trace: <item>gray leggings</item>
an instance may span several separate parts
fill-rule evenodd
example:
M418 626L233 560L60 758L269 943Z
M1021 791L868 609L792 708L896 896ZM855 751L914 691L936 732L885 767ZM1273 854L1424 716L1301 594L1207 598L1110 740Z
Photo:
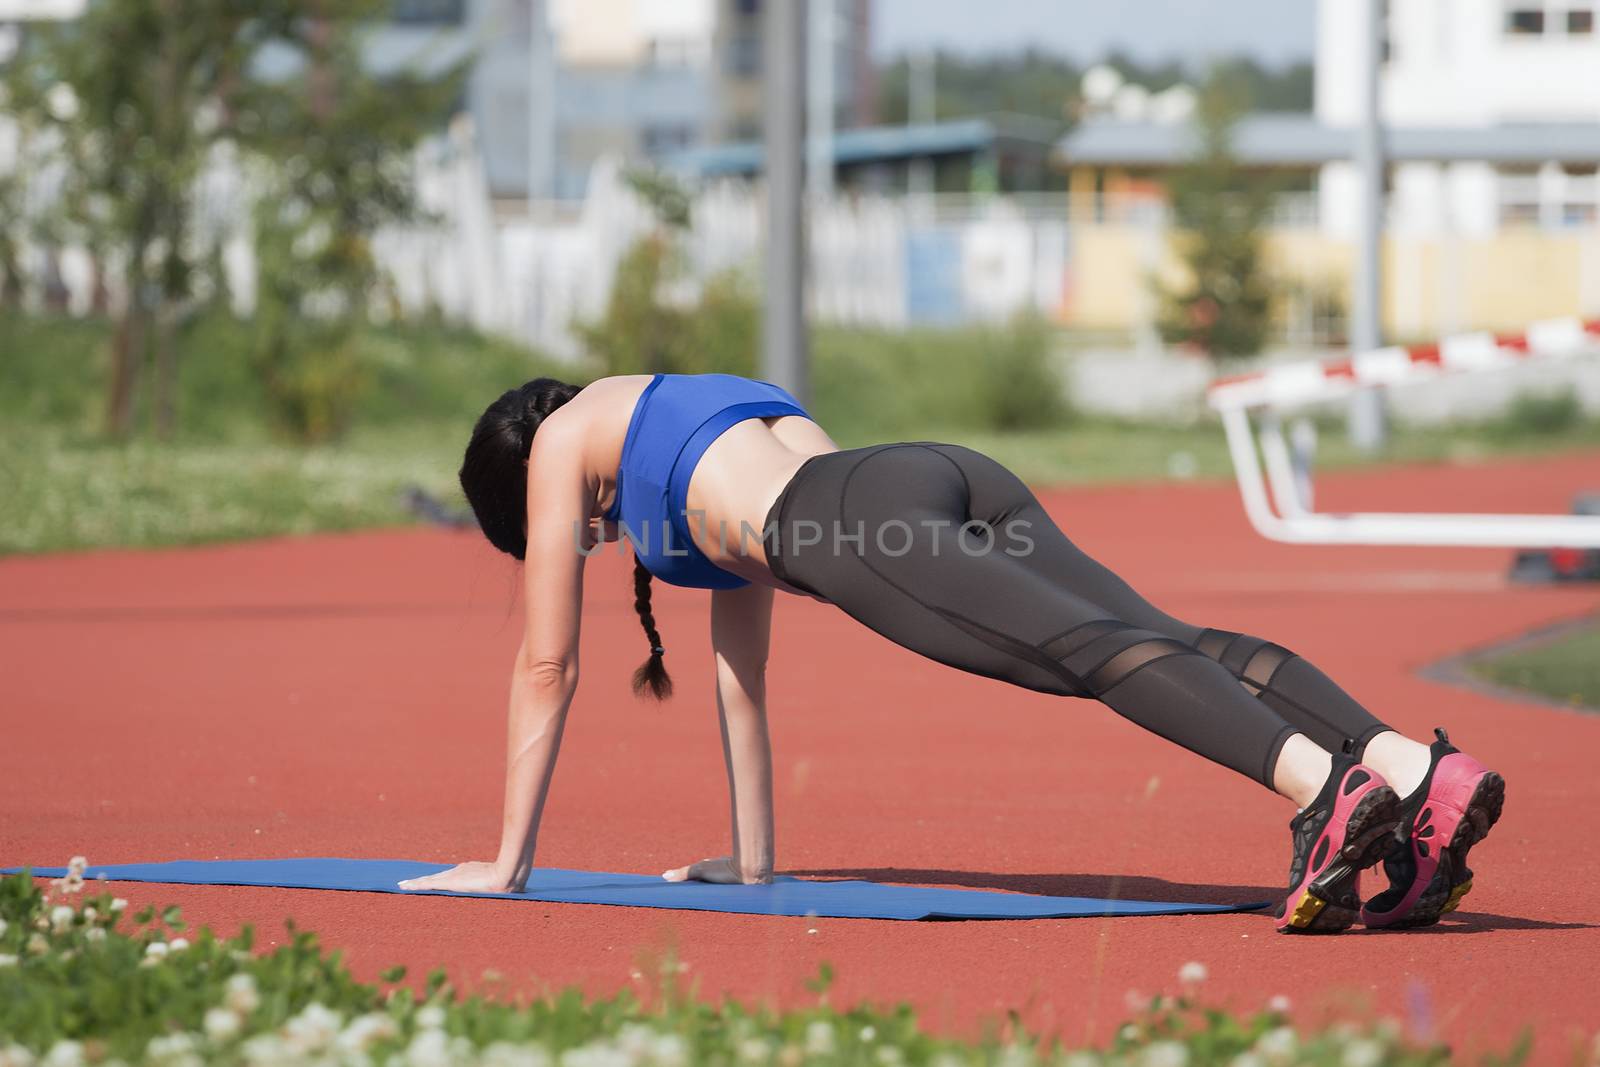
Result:
M1025 484L998 462L962 446L908 442L828 453L808 460L780 495L767 519L765 548L774 575L829 602L891 641L943 664L1045 693L1097 699L1140 726L1271 787L1277 755L1289 736L1300 731L1325 748L1357 755L1385 726L1311 664L1276 644L1245 635L1193 626L1165 614L1066 539Z

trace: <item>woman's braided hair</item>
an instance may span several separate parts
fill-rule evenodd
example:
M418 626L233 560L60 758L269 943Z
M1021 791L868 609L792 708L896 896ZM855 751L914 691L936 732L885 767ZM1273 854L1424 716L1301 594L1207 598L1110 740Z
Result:
M583 388L548 378L539 378L506 392L489 405L474 427L459 473L460 484L482 531L493 546L520 561L526 557L526 465L535 433L544 420ZM664 649L651 609L651 574L636 558L633 576L635 607L651 648L650 656L634 673L632 685L636 695L649 694L659 700L671 696L672 684L664 665Z

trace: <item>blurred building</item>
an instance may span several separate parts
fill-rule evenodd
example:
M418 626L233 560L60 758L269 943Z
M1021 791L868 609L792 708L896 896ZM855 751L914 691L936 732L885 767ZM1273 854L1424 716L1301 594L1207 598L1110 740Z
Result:
M760 140L762 127L762 92L764 55L765 9L777 0L715 0L715 142L743 142ZM833 13L835 126L841 128L871 124L875 117L876 90L871 52L871 0L809 0L813 4L830 5ZM791 47L804 48L806 42L793 42Z
M703 142L712 130L713 0L419 0L395 0L391 20L373 33L369 55L378 69L414 62L447 62L472 57L467 106L474 119L488 183L496 199L522 200L528 196L531 174L539 198L578 199L584 195L590 169L602 155L630 162L651 160Z
M901 194L914 184L913 171L923 166L931 192L1005 192L1046 189L1052 176L1048 159L1060 124L1026 115L996 115L987 117L900 126L860 127L838 131L831 142L836 186L852 192ZM684 152L666 160L670 168L697 178L756 178L762 169L763 147L759 140L710 145Z
M1399 233L1489 236L1506 227L1536 226L1550 230L1600 225L1600 45L1594 0L1389 0L1380 95L1389 162L1387 227ZM1357 219L1358 181L1352 162L1360 89L1361 6L1345 0L1319 0L1314 113L1246 115L1235 130L1234 151L1243 166L1304 175L1305 187L1315 190L1315 214L1321 229L1332 236L1349 236ZM1181 165L1194 149L1193 132L1182 119L1121 107L1082 123L1057 144L1057 162L1073 171L1075 191L1101 196L1156 189L1163 173Z

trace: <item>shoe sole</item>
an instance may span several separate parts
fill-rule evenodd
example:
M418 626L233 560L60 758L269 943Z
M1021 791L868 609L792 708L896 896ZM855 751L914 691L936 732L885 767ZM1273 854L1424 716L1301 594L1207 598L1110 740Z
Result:
M1472 887L1472 874L1465 861L1471 848L1482 841L1500 818L1503 810L1505 786L1502 776L1493 771L1486 771L1478 780L1469 799L1452 831L1448 843L1441 849L1439 863L1427 887L1404 918L1390 923L1367 923L1378 928L1410 929L1434 925L1445 915L1457 909Z
M1391 787L1380 786L1371 790L1357 802L1346 823L1344 843L1336 857L1320 872L1300 887L1277 927L1278 932L1288 934L1330 934L1344 931L1355 923L1360 913L1359 874L1378 863L1392 846L1394 836L1403 819L1399 797Z

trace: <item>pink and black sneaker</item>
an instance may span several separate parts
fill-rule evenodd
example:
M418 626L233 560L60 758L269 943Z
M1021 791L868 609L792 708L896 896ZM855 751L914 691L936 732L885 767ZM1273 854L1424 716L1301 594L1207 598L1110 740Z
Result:
M1392 928L1429 926L1456 908L1472 887L1472 873L1466 863L1468 851L1485 837L1502 813L1505 783L1501 776L1454 747L1443 729L1437 729L1429 771L1416 790L1402 801L1403 823L1383 864L1392 886L1366 903L1360 917L1367 927Z
M1319 795L1290 822L1294 848L1288 897L1278 912L1276 927L1280 933L1337 933L1353 925L1360 909L1359 872L1376 864L1391 846L1402 817L1399 797L1378 772L1345 756L1336 755L1329 778Z

